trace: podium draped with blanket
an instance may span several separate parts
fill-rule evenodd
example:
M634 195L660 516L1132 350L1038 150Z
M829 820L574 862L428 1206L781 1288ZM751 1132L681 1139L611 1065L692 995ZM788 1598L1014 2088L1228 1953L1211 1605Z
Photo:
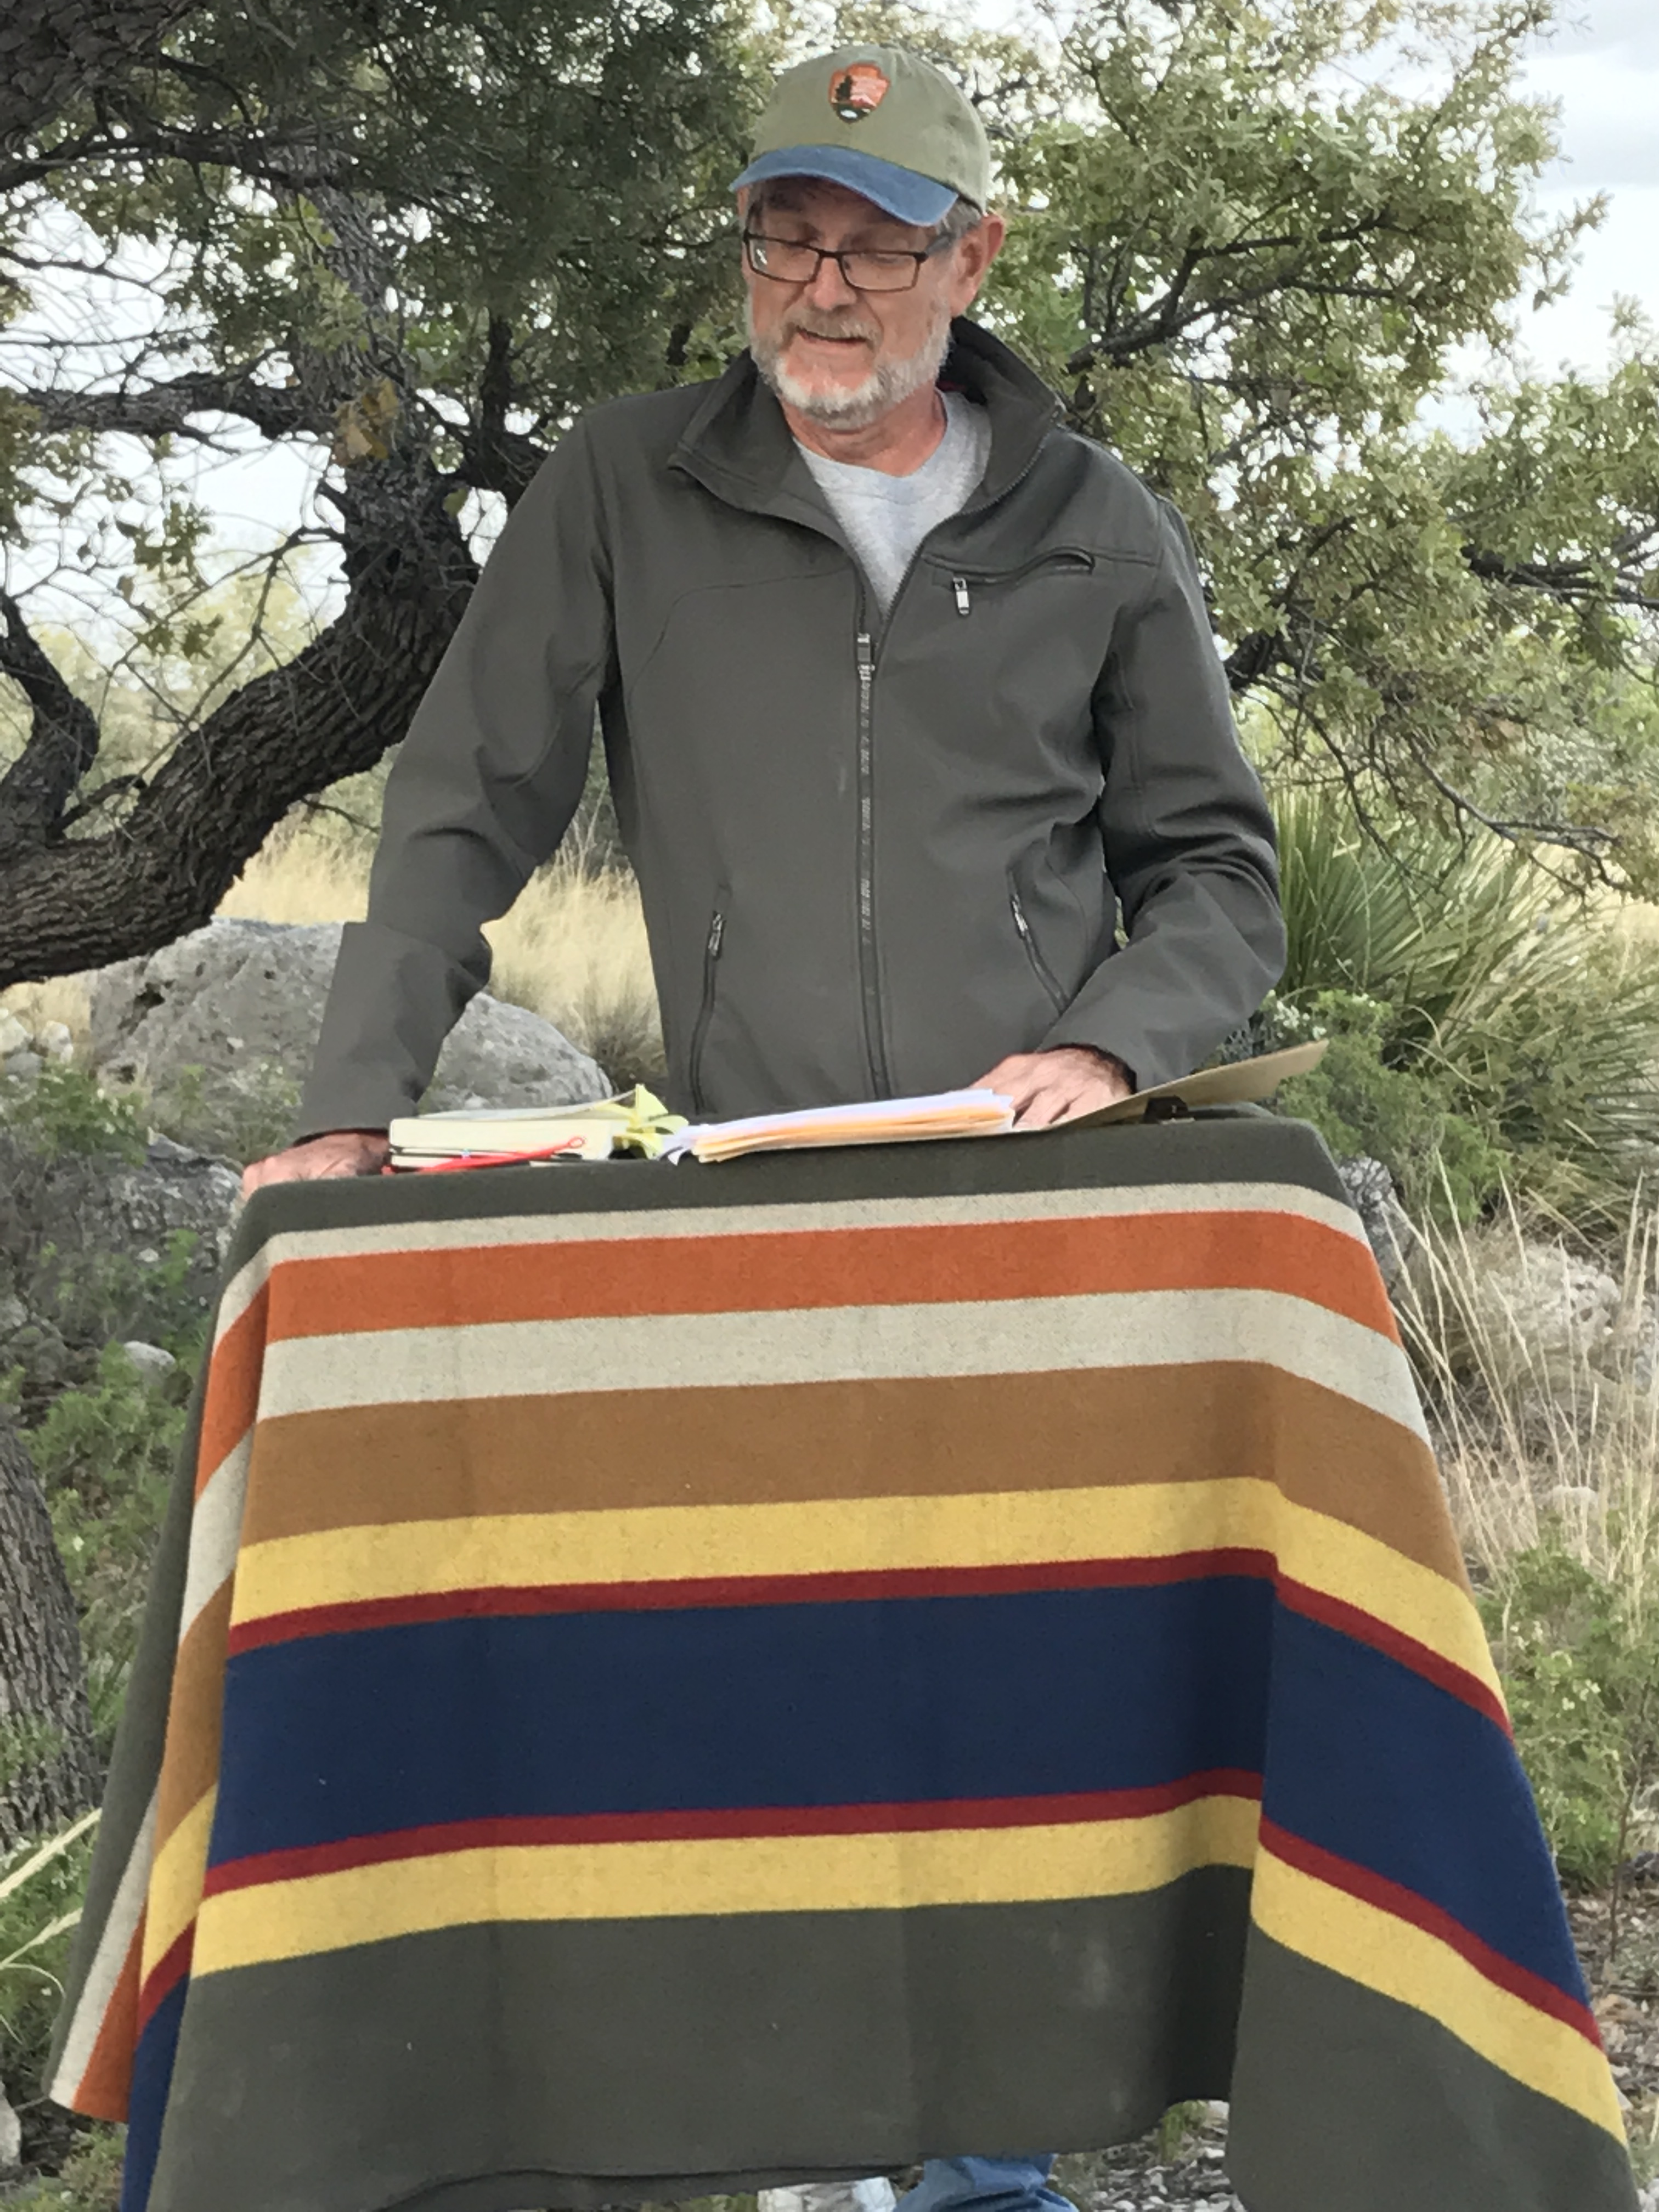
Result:
M492 2212L665 2198L967 2152L1099 2147L1139 2133L1176 2100L1231 2098L1230 2171L1250 2212L1628 2212L1635 2200L1615 2098L1379 1278L1327 1158L1304 1127L1255 1118L747 1160L719 1168L597 1165L283 1187L252 1202L232 1255L200 1412L163 1541L60 2037L54 2094L85 2112L130 2118L126 2212Z

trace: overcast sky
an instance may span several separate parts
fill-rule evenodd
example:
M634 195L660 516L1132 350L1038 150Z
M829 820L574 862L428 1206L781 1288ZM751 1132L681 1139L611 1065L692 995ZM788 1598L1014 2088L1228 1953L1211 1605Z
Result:
M1564 0L1564 27L1540 46L1528 69L1531 87L1561 103L1563 151L1540 194L1540 212L1553 213L1601 191L1611 195L1611 205L1602 228L1587 240L1570 298L1525 321L1516 367L1550 374L1568 364L1595 373L1607 364L1609 317L1616 296L1632 296L1659 322L1659 0ZM219 512L223 541L252 549L290 526L307 490L307 469L297 453L272 451L221 464L200 479L199 493ZM1010 21L1023 13L1018 0L968 0L972 13L986 23ZM1442 417L1455 424L1460 410L1452 406Z
M1550 371L1565 363L1595 369L1607 362L1608 313L1617 295L1634 296L1659 323L1659 0L1569 0L1562 14L1571 22L1540 47L1528 69L1532 87L1561 103L1563 152L1540 199L1545 210L1565 210L1577 199L1605 191L1612 204L1601 229L1589 239L1571 298L1531 320L1524 338L1535 366Z

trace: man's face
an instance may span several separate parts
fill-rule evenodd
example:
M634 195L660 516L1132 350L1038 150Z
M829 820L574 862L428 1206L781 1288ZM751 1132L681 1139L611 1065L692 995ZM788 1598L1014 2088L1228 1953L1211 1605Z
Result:
M745 263L750 347L761 372L780 398L800 414L830 428L856 428L869 425L935 378L947 347L950 319L970 304L1001 236L1001 224L992 216L976 231L921 264L914 289L884 293L858 292L848 285L837 264L823 260L811 283L789 283L758 275ZM901 223L856 193L818 179L786 179L768 187L759 210L746 194L740 204L746 228L774 238L836 249L921 250L935 234Z

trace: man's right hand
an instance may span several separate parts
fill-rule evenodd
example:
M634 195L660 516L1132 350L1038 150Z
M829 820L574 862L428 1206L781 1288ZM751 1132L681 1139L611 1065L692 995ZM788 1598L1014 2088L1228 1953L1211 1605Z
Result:
M336 1178L377 1174L389 1157L389 1143L385 1130L346 1130L325 1133L249 1165L242 1176L241 1194L244 1200L262 1187L287 1181Z

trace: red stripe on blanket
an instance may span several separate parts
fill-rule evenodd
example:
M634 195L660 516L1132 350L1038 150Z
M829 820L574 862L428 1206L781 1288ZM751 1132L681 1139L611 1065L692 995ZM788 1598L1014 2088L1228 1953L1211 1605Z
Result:
M1577 2030L1599 2051L1602 2046L1598 2027L1591 2010L1553 1984L1504 1956L1438 1906L1400 1884L1296 1836L1264 1814L1260 1830L1261 1847L1297 1870L1415 1926L1445 1943L1488 1980L1524 2002Z
M143 1982L138 1996L137 2028L139 2036L166 1998L189 1973L193 1951L195 1924L193 1921L167 1949Z
M1383 1653L1486 1715L1507 1735L1512 1735L1511 1722L1501 1699L1491 1685L1424 1644L1358 1607L1282 1575L1277 1583L1279 1601L1291 1609Z
M671 1811L648 1814L508 1817L435 1825L251 1856L209 1869L204 1895L402 1860L477 1849L891 1833L1080 1824L1145 1819L1214 1796L1260 1802L1261 1776L1242 1770L1215 1770L1156 1787L1013 1799L931 1801L910 1803Z
M230 1655L311 1637L362 1632L464 1618L516 1617L595 1611L635 1612L967 1596L1048 1589L1163 1586L1183 1581L1238 1576L1273 1580L1275 1565L1270 1553L1236 1547L1152 1557L949 1568L851 1571L780 1577L760 1576L473 1589L385 1597L298 1609L236 1624L228 1638Z

